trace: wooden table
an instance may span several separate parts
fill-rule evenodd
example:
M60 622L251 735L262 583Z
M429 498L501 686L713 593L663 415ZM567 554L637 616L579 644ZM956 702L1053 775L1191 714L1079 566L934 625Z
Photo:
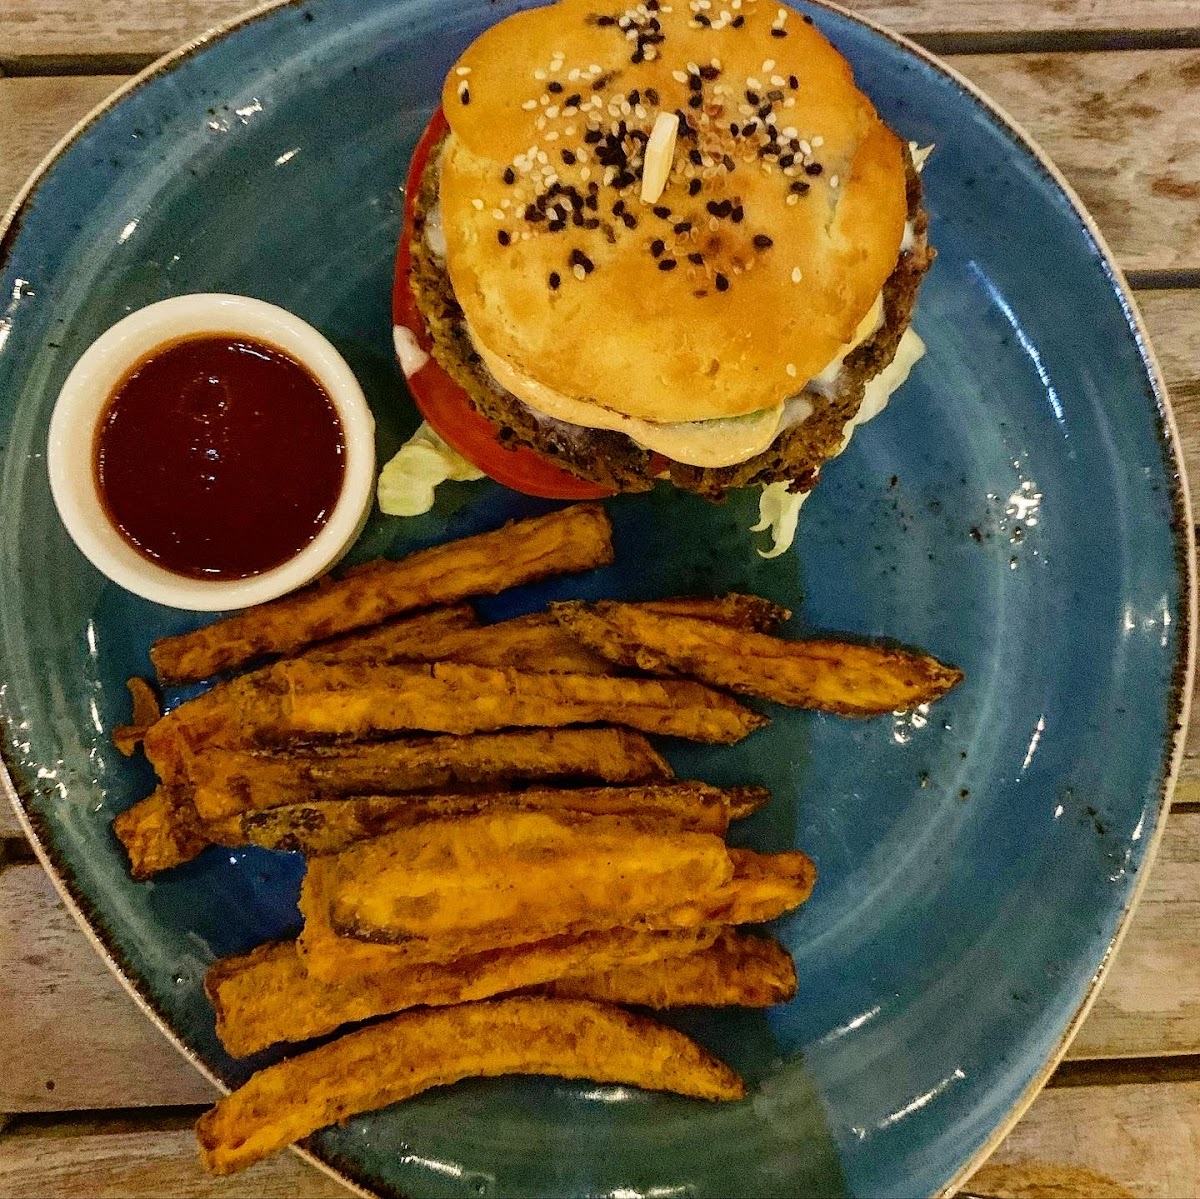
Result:
M1135 288L1168 382L1196 487L1200 487L1200 0L864 0L852 7L913 37L940 54L1010 110L1052 155L1095 215ZM232 1179L208 1178L197 1163L190 1125L213 1091L141 1015L68 917L6 808L0 814L0 1111L0 1196L336 1196L345 1190L287 1153ZM1200 731L1195 726L1160 854L1123 949L1091 1015L1050 1085L967 1190L980 1196L1195 1196L1200 1191ZM55 140L126 77L168 49L242 9L242 0L0 0L0 211Z

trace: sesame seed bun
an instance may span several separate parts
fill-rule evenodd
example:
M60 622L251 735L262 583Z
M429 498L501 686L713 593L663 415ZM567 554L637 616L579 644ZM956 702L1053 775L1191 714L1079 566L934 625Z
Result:
M561 0L552 6L512 15L487 31L468 48L447 76L442 102L452 130L441 161L440 198L449 278L474 340L518 372L561 394L653 422L695 421L748 414L777 404L819 372L847 344L897 265L907 212L905 149L855 85L849 65L810 23L766 0L745 0L736 12L716 0L705 10L689 0L653 0L627 9L586 0ZM666 188L652 204L639 199L643 146L660 111L682 118Z

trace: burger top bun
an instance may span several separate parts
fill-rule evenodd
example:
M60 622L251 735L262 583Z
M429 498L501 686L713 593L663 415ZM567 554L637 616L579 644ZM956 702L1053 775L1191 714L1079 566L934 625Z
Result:
M766 0L650 0L629 8L600 0L563 0L511 16L479 36L448 73L442 99L451 130L441 162L440 192L450 278L475 340L519 373L556 392L658 423L741 416L775 405L820 371L851 338L898 260L906 216L904 148L855 85L850 66L803 16ZM652 203L641 200L645 145L660 113L680 116L667 185Z

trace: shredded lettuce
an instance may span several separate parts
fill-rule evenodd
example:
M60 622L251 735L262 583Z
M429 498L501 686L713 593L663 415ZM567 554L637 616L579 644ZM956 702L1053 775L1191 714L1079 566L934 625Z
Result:
M483 478L484 474L451 448L426 423L422 423L414 434L380 472L377 491L378 503L383 514L398 516L415 516L428 512L433 506L436 486L446 481L469 481Z
M750 532L761 532L770 529L773 544L770 550L757 550L760 556L767 559L778 557L790 548L794 540L801 506L808 497L808 492L793 493L788 491L790 484L787 480L763 486L759 502L759 523L751 528Z
M915 170L919 173L923 170L924 165L927 159L934 149L934 143L922 148L916 141L909 141L909 147Z

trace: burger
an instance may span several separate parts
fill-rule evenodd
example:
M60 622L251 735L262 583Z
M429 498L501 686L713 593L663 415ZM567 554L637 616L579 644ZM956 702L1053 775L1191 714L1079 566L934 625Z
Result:
M560 0L501 20L468 47L446 76L440 109L424 134L410 170L394 300L398 352L418 406L432 430L484 473L530 494L573 499L650 489L659 479L717 501L732 488L776 484L804 493L856 423L881 407L920 345L908 331L918 285L933 258L911 147L888 128L856 84L850 66L806 16L764 0L646 0L626 8L594 0Z

